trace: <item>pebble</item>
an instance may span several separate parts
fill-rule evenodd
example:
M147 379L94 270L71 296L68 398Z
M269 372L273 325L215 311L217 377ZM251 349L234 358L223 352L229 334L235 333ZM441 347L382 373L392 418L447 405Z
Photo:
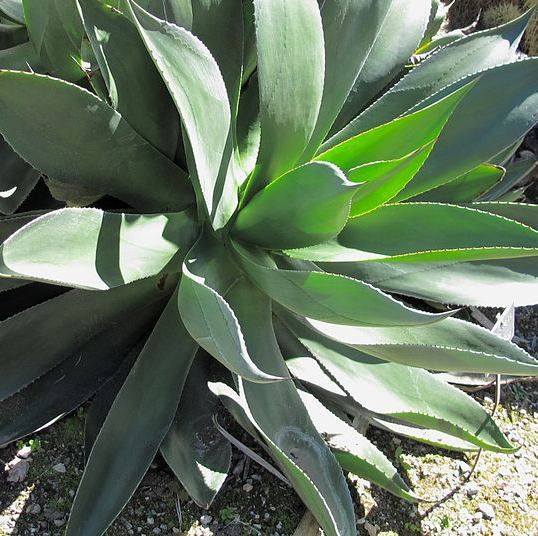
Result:
M462 460L458 460L457 462L457 466L461 474L463 474L469 472L470 472L471 468L469 465L469 464Z
M54 525L58 527L62 527L66 522L65 518L61 518L63 519L56 519L53 521Z
M55 465L54 465L52 469L56 472L63 474L66 473L66 468L64 464L63 463L59 463Z
M32 451L31 447L27 446L25 446L17 451L16 455L18 458L25 459L29 457L30 456Z
M212 522L213 518L212 516L205 514L200 517L200 521L202 524L203 525L208 525Z
M155 527L152 532L155 534L161 534L161 529L157 527Z
M31 504L26 508L26 512L29 514L37 514L41 513L42 508L41 507L39 504L33 503L35 504Z
M472 481L465 486L466 493L468 497L472 497L478 494L480 490L480 487L476 482Z
M153 525L155 522L154 518L152 517L148 517L147 520L146 520L149 525Z
M492 505L491 505L487 503L480 503L478 506L479 511L488 519L493 519L495 516L495 510Z
M253 489L253 485L249 483L243 485L243 490L248 493L252 491Z
M379 531L377 527L377 526L370 524L372 523L366 522L364 525L364 527L369 536L377 536L377 535Z
M180 529L176 528L178 527L173 527L172 529L172 533L177 534L181 533L180 532Z

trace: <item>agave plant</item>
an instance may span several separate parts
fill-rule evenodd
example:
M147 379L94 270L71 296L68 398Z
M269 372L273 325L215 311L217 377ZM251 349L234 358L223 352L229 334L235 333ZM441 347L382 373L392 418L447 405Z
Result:
M214 417L223 407L257 441L312 512L327 535L356 535L353 505L342 471L355 473L405 499L417 500L389 460L352 425L351 417L448 450L512 452L516 449L478 403L434 373L451 371L538 375L538 362L514 344L474 324L452 317L456 309L439 305L524 305L538 302L538 212L535 206L503 201L535 163L512 157L538 116L538 59L513 60L531 13L500 27L461 38L410 63L418 46L425 47L436 32L429 0L337 0L319 3L314 0L144 0L0 0L1 12L22 27L23 41L0 52L0 131L3 143L0 267L2 295L0 403L0 445L34 432L93 397L86 425L87 464L75 499L66 535L102 535L126 504L158 450L196 503L207 508L225 481L230 463L230 446ZM42 189L29 195L41 175L63 205L45 198Z

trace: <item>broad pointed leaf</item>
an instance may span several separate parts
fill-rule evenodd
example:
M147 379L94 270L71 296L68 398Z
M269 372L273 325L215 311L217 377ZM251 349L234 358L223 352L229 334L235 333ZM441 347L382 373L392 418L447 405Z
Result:
M218 66L212 55L203 43L189 31L154 17L129 0L130 12L141 36L156 66L164 80L180 114L189 143L189 150L192 154L194 169L189 170L196 180L208 213L216 229L223 227L231 216L237 204L236 183L232 171L227 172L232 153L231 148L231 111L226 87Z
M482 328L464 321L451 318L425 326L371 328L337 325L308 319L308 324L323 335L381 359L410 366L442 371L483 372L516 375L538 375L538 362L523 350Z
M73 411L95 393L119 367L129 350L140 339L140 335L156 317L162 305L157 302L148 307L138 311L129 322L118 323L98 334L58 365L17 393L0 403L0 445L8 443L34 432L60 416ZM17 419L12 418L16 413Z
M483 448L496 451L514 451L511 445L485 409L461 391L423 370L380 360L348 346L326 338L288 316L283 318L285 323L303 345L329 374L349 395L358 404L370 412L383 418L393 418L408 424L426 427L451 435Z
M43 69L34 48L30 42L27 42L4 50L0 50L0 69L7 70L21 71L42 72Z
M0 211L4 214L12 214L21 204L33 189L40 177L40 172L34 169L18 156L8 144L2 139L0 139Z
M51 212L34 220L7 239L0 247L0 275L23 278L88 289L106 289L119 286L164 272L162 277L167 278L166 269L175 273L180 271L181 261L194 242L196 229L191 211L159 215L143 215L102 212L96 209L64 209Z
M471 75L476 78L484 70L515 59L518 45L530 19L530 14L528 13L504 25L480 32L475 33L444 48L418 65L372 105L324 144L325 150L353 136L379 125L390 121L403 114L428 97L459 80Z
M494 214L520 223L538 231L538 205L522 203L496 202L476 202L466 205L470 208Z
M260 288L273 299L296 313L328 322L363 326L386 325L410 325L430 323L444 318L446 314L433 314L411 309L375 288L358 280L320 271L313 265L308 267L313 271L301 270L279 269L269 256L259 250L249 250L234 242L233 247L238 259L249 278Z
M198 351L186 382L175 418L160 447L160 451L173 472L195 502L203 508L208 508L225 481L231 462L231 444L217 431L212 417L218 413L218 399L208 388L208 356Z
M141 308L150 307L152 303L159 302L168 295L169 288L158 289L156 280L146 280L105 292L96 292L73 290L22 312L0 323L0 343L3 349L0 359L2 374L0 385L0 400L7 398L26 386L66 359L101 332L109 328L111 323L126 314L132 314ZM51 337L50 333L60 333L63 335Z
M480 199L483 201L495 201L505 194L509 192L515 187L525 180L534 170L538 165L538 161L533 158L521 159L512 163L505 165L506 172L502 180L484 194Z
M357 167L371 162L401 158L436 140L445 125L461 101L473 87L474 82L461 88L430 106L387 123L351 138L319 154L316 159L331 162L339 166L345 173Z
M242 276L231 260L225 247L206 233L202 236L189 253L183 264L183 276L181 280L178 301L179 310L184 323L191 336L197 341L199 345L233 372L256 382L274 382L284 378L273 376L259 369L252 360L236 315L225 298L226 295Z
M24 16L30 39L42 63L50 75L72 81L80 80L84 75L81 65L81 54L82 40L84 35L83 26L76 5L76 0L23 0Z
M320 402L316 397L304 391L299 391L301 398L314 425L318 431L325 439L342 468L346 471L372 482L389 491L398 497L413 501L417 500L390 461L377 447L346 422L335 415Z
M430 0L415 1L411 10L406 0L373 0L358 2L351 0L340 0L331 2L324 2L321 11L324 27L326 55L326 85L319 122L329 111L334 113L330 114L331 123L339 113L333 128L337 131L344 126L380 91L385 87L406 63L420 42L427 23L430 6ZM320 131L318 126L317 132L322 132L323 136L317 138L320 144L328 130ZM329 108L328 96L335 102L335 107ZM335 77L341 84L334 89ZM343 94L347 94L347 99L341 100ZM336 103L340 109L338 113ZM357 32L359 26L361 31Z
M239 238L266 248L280 249L306 246L322 242L337 235L342 230L348 218L351 200L358 186L348 181L343 173L333 164L322 162L311 162L286 173L256 194L241 211L234 223L233 234Z
M255 0L256 30L258 60L257 69L259 83L262 136L257 168L257 190L298 164L315 128L322 99L324 80L324 41L321 17L316 0L275 0L271 2Z
M438 203L404 203L386 205L364 215L351 219L336 240L318 246L285 252L291 256L318 262L347 262L358 261L396 263L439 263L443 265L456 262L536 256L538 252L538 232L515 221L468 207L463 207Z
M20 24L25 24L23 9L23 4L22 0L0 0L0 12L4 15L11 20Z
M113 404L93 447L75 498L66 532L66 536L95 536L103 534L128 501L151 464L160 444L173 420L197 346L185 330L178 313L175 293L166 307Z
M191 204L193 199L190 187L182 170L137 134L122 116L94 95L79 87L60 80L29 73L0 72L0 131L10 145L33 166L58 181L90 187L99 193L113 195L141 210L167 211L180 210Z
M307 506L315 516L327 535L350 535L354 533L354 515L349 493L339 466L313 425L292 381L283 382L273 385L261 385L238 379L240 400L252 424L263 437L271 454L277 461ZM230 299L245 330L246 341L252 349L253 358L260 368L266 369L276 376L287 376L287 370L272 329L270 300L244 280L230 292Z
M86 32L91 44L108 90L113 107L123 116L136 131L169 158L173 159L180 134L179 125L179 118L173 102L136 29L128 19L116 10L99 0L78 0L78 4Z

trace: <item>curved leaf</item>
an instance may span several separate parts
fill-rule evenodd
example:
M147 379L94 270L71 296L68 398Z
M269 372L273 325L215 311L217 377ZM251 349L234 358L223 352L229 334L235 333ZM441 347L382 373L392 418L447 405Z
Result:
M218 411L218 398L207 388L209 359L200 351L195 359L188 376L174 421L160 446L160 450L167 463L183 486L198 505L207 509L226 480L231 461L231 445L217 430L212 418Z
M475 372L533 376L538 374L538 362L523 350L480 327L460 320L448 319L424 326L394 327L378 327L374 328L336 325L307 318L307 323L317 331L327 337L384 360L415 367L445 372L450 371Z
M155 64L167 86L179 112L189 141L189 148L194 164L191 174L196 180L208 213L216 229L223 227L234 212L237 204L236 183L231 169L227 172L232 153L231 141L231 111L226 87L218 66L211 54L204 44L189 31L154 17L135 4L132 0L128 0L130 13L147 48Z
M167 269L176 273L180 272L180 262L194 242L196 229L193 216L189 211L162 215L144 215L103 212L96 209L68 209L54 211L35 219L7 239L0 247L0 275L23 278L88 289L107 289L159 274ZM171 265L172 260L177 266Z
M515 59L518 45L532 14L526 13L517 19L501 26L480 32L476 32L441 49L414 68L371 106L323 145L324 151L342 141L381 124L386 123L403 114L428 97L456 82L470 75L476 78L484 70Z
M222 245L209 235L205 233L191 250L183 263L183 275L179 289L178 306L183 321L191 336L197 341L199 345L233 372L255 382L275 382L284 378L273 376L259 369L252 361L240 325L234 312L224 297L242 276L231 260L227 251Z
M19 71L42 72L43 70L38 57L32 44L28 42L3 50L0 50L0 69Z
M32 190L39 180L40 172L34 169L18 156L8 144L4 140L0 138L0 212L4 214L11 214L16 211Z
M106 84L112 105L129 123L136 131L169 158L173 160L180 134L179 119L173 102L136 29L129 20L115 9L98 0L77 0L86 32L99 65L100 71Z
M428 323L437 321L452 313L436 314L423 312L409 308L373 287L358 280L320 271L313 265L308 268L315 271L279 269L269 257L260 250L250 251L234 242L233 247L238 259L249 278L260 288L273 299L298 314L334 323L366 326L383 325L412 325Z
M533 158L521 159L505 166L506 172L501 181L485 193L481 198L482 201L495 201L521 183L538 165L538 161Z
M150 465L174 417L191 364L197 349L196 343L191 339L183 326L177 310L175 293L165 309L114 402L92 449L75 498L66 532L66 536L97 536L103 534L128 501Z
M521 203L497 202L475 202L467 206L470 208L490 213L515 221L532 228L538 232L538 205Z
M175 165L136 133L118 113L94 95L75 85L56 79L30 73L0 72L0 130L10 145L33 166L58 181L90 187L96 192L112 194L142 211L168 211L181 210L193 202L191 189L182 170Z
M0 384L0 400L5 399L26 386L74 353L99 333L109 328L111 322L115 322L124 315L133 313L138 309L162 300L169 292L168 288L158 289L156 280L146 280L103 292L73 290L22 312L0 323L0 344L3 349L0 359L0 366L2 373ZM61 334L52 338L51 333Z
M413 201L428 202L461 203L472 202L488 191L496 184L503 179L505 172L504 168L497 166L487 164L478 166L458 178L438 187L421 194L413 199Z
M404 423L434 429L486 449L500 452L514 451L513 447L499 429L487 411L474 400L459 390L424 370L384 361L363 353L353 348L326 338L310 329L288 315L281 317L286 325L321 366L349 395L360 406L373 414L382 418L393 418ZM309 366L303 365L300 370L309 374ZM310 379L300 376L299 379L305 379L310 383ZM293 359L291 365L293 373Z
M373 12L368 21L361 21L368 35L374 29L370 37L370 46L360 72L351 91L335 122L332 132L336 132L342 128L384 88L393 80L408 61L420 43L427 23L430 6L430 0L421 0L415 1L411 10L407 0L371 0L367 3ZM323 16L325 9L333 2L325 2L322 11ZM359 40L357 35L355 39Z
M524 60L491 68L482 72L476 84L464 99L447 124L426 164L408 186L397 196L398 200L406 199L450 181L469 171L478 165L488 161L513 142L526 134L538 121L538 91L534 82L538 77L538 58L529 58ZM425 106L468 81L468 77L442 90L434 96L419 104L419 107ZM512 80L508 91L500 88L505 80Z
M310 162L283 175L258 192L239 213L231 232L239 238L266 248L280 249L305 246L322 242L337 235L343 228L348 218L351 199L357 190L357 185L350 182L335 165L323 162Z
M336 461L314 427L295 387L291 381L270 385L259 385L238 378L239 398L250 421L266 442L268 450L277 461L302 499L328 535L351 535L355 533L355 525L353 509L346 483ZM261 368L266 369L276 376L284 376L288 374L286 366L280 353L272 327L270 300L244 280L230 292L230 299L245 330L246 339L256 363Z
M22 0L0 0L0 12L8 18L13 21L20 24L25 24L23 9L23 5Z
M50 75L72 81L80 80L84 76L84 72L81 67L81 51L84 29L76 5L76 0L23 0L24 18L30 39L42 63Z
M401 498L411 501L417 500L390 461L378 448L351 426L328 410L316 397L304 391L299 391L303 403L317 430L327 442L336 458L343 469L376 484Z
M260 92L261 142L256 171L257 180L256 191L297 165L314 131L322 99L324 80L324 41L321 17L316 0L274 0L270 2L254 0L258 59L257 68Z
M140 338L140 335L156 317L161 307L160 303L153 303L148 307L137 310L137 314L128 322L117 324L98 334L76 351L64 361L49 371L25 388L0 403L0 446L25 436L41 428L61 416L74 410L95 393L116 371L129 351Z

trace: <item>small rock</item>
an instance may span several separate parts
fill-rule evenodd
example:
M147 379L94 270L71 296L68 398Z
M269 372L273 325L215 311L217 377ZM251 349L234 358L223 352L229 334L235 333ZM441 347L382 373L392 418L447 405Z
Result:
M469 465L469 464L462 460L458 460L457 462L457 466L458 468L460 473L463 474L469 472L470 472L471 468Z
M6 481L15 483L24 481L28 473L30 465L30 459L26 460L23 460L17 457L16 457L6 465L7 476Z
M180 529L176 528L178 527L173 527L172 529L172 533L177 534L181 533L180 532Z
M18 458L24 459L28 458L31 454L32 450L30 446L26 446L18 450L16 454Z
M253 489L253 485L249 483L248 483L243 486L243 490L248 493L252 491Z
M205 514L200 517L200 521L202 525L208 525L212 522L213 518L212 516Z
M369 536L377 536L377 535L379 531L377 527L368 522L367 521L364 525L364 527Z
M28 514L32 514L36 515L40 513L41 513L41 507L39 504L33 503L35 504L30 504L26 509L26 511Z
M54 525L58 527L62 527L66 522L65 518L61 518L63 519L56 519L53 521Z
M466 493L468 497L472 497L478 494L480 490L480 487L476 482L472 481L465 486Z
M495 510L493 506L489 504L485 503L480 503L478 506L479 511L483 514L485 518L489 519L493 519L495 516Z
M52 469L57 472L62 474L66 473L66 468L64 464L63 463L59 463L55 465L54 465Z
M147 522L149 525L153 525L155 522L155 521L153 517L149 517L147 518Z
M155 527L152 532L155 534L161 534L161 529L157 527Z

